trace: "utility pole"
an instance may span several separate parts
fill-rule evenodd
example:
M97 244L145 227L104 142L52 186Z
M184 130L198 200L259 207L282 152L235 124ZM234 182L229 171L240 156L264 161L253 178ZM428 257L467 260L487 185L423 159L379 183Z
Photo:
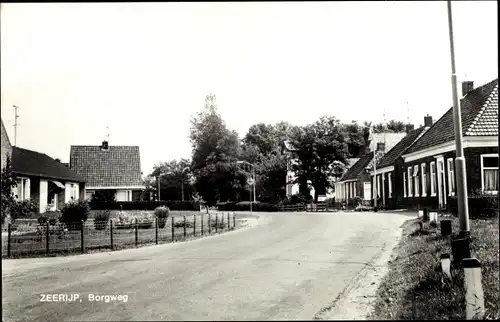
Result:
M18 111L19 107L15 105L13 105L13 106L15 110L15 114L14 131L14 146L17 146L17 127L21 124L18 124L18 117L19 119Z
M451 74L452 84L453 108L453 115L455 136L456 154L455 162L457 189L457 199L460 228L460 234L464 237L468 237L470 233L468 207L468 200L466 178L466 174L465 159L463 154L462 135L462 126L460 102L458 97L457 80L455 64L454 42L453 33L453 27L451 1L447 1L448 16L451 62L452 76Z

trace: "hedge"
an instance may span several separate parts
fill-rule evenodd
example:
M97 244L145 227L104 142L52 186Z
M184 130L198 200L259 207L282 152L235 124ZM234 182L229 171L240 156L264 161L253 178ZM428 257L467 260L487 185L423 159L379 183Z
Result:
M91 202L90 206L92 210L154 210L160 206L167 206L171 210L182 210L199 211L200 209L199 203L194 201L116 201L114 202Z
M217 206L218 210L223 211L250 211L250 201L243 201L238 203L232 202L226 202L218 203ZM276 204L260 202L252 202L252 211L259 212L278 212L280 208Z
M469 218L473 219L480 218L489 218L493 217L498 216L499 211L498 204L498 196L494 195L480 195L478 196L469 196L468 198ZM453 197L449 199L448 209L454 216L458 215L458 211L457 198Z

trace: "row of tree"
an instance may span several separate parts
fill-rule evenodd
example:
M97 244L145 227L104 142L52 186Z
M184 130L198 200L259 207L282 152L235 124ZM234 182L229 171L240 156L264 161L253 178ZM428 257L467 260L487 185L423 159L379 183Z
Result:
M363 155L370 131L377 132L405 132L404 122L393 120L385 124L372 125L369 121L359 125L356 121L349 123L342 123L333 116L324 116L315 122L304 126L292 125L286 122L271 124L260 123L251 126L245 136L241 140L235 131L228 129L217 108L215 95L210 94L206 96L204 108L191 119L190 140L192 147L192 160L182 159L159 163L145 180L146 195L157 200L159 191L161 200L201 200L212 206L218 202L250 200L251 188L249 182L255 184L256 200L264 202L279 202L286 198L287 165L295 174L295 182L299 184L300 194L308 197L312 186L316 195L324 194L334 187L334 182L340 178L346 169L347 159L359 157ZM290 162L290 155L284 148L284 141L288 141L294 149L293 156L294 162ZM255 183L250 181L255 173Z

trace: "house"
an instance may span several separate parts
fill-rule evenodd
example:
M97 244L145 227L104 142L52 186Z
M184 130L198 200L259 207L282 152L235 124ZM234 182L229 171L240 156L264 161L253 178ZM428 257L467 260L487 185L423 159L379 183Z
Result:
M415 141L416 141L429 129L432 124L432 117L426 116L424 119L424 126L417 129L413 129L407 126L408 131L407 135L400 140L396 145L381 157L377 163L375 168L371 167L372 187L375 187L375 172L377 180L377 190L373 189L372 198L376 195L380 197L380 205L387 208L392 209L401 208L403 205L404 185L402 171L404 171L404 162L401 155L407 151Z
M79 176L61 163L57 161L45 154L17 147L12 147L12 159L11 168L17 179L17 187L15 189L16 200L23 200L31 199L38 202L40 214L46 211L53 211L62 209L64 205L72 200L82 200L84 196L85 186L85 179Z
M1 124L1 157L0 155L1 163L1 169L4 169L5 165L6 165L7 157L10 157L12 152L12 146L10 142L10 140L7 134L6 130L4 126L3 120L0 120Z
M384 133L370 133L369 142L365 149L365 154L347 170L336 185L336 202L345 202L355 197L359 197L369 203L372 198L372 189L370 173L369 171L373 165L375 155L380 158L386 149L392 149L407 133L397 133L388 132ZM407 131L411 128L407 125ZM380 151L379 153L375 154L376 150Z
M111 190L116 191L115 198L118 201L130 201L141 200L141 195L145 187L142 180L139 146L115 146L109 145L107 141L103 141L102 145L98 146L71 146L70 153L70 169L76 172L77 174L86 179L86 187L85 198L89 199L96 190Z
M423 207L438 208L445 208L451 197L456 195L456 183L454 162L456 155L453 115L453 108L451 108L438 120L415 142L402 154L403 164L402 178L403 186L403 197L405 206L409 208ZM498 78L478 88L473 88L473 81L462 82L461 115L463 138L463 149L466 162L466 179L468 194L481 189L482 193L498 194ZM399 188L392 183L395 190Z

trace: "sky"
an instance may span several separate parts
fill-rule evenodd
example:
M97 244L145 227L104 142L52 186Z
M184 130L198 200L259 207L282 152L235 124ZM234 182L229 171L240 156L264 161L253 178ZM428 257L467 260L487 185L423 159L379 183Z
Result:
M115 3L38 3L1 5L1 115L11 141L14 142L14 105L19 106L17 146L41 152L68 163L70 145L100 145L109 126L110 145L139 145L143 174L148 174L156 162L190 157L189 129L191 116L203 108L205 95L215 93L219 111L229 128L236 130L242 138L251 125L262 122L272 124L282 121L304 126L324 115L332 115L347 123L353 120L379 122L395 119L421 125L427 113L436 120L452 106L451 72L447 6L445 1L411 2L349 2ZM478 87L498 77L497 1L461 1L452 3L457 73L460 81L473 80Z

